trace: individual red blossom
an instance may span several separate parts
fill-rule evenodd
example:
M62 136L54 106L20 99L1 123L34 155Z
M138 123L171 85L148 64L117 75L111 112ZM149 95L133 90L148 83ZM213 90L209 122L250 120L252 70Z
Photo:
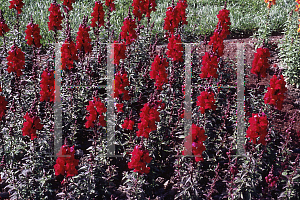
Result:
M94 8L93 9L93 13L90 15L93 17L91 21L92 21L91 26L92 27L100 27L104 25L104 14L103 5L100 1L96 1L95 4Z
M12 0L8 2L10 2L9 10L10 9L12 9L13 8L17 10L19 15L20 13L21 15L22 10L22 6L23 8L24 4L22 0Z
M60 10L60 5L56 3L51 3L51 5L49 9L47 10L51 12L50 13L48 25L49 31L53 30L54 31L58 30L62 30L62 25L61 27L63 17L62 16Z
M125 54L126 48L126 44L124 42L120 44L116 41L114 41L113 48L112 47L113 51L112 49L114 55L114 59L113 64L119 65L119 63L120 59L124 59L126 58ZM112 58L111 55L110 58Z
M91 43L91 39L90 39L88 31L90 31L90 27L86 27L86 24L80 24L79 28L79 32L78 30L76 40L76 46L77 50L85 52L83 53L85 54L90 53L92 50Z
M140 117L141 121L138 125L138 129L139 129L136 133L138 137L142 136L143 137L148 138L151 131L155 131L157 128L155 122L160 122L159 112L154 108L150 108L149 102L148 104L147 102L141 110Z
M152 11L156 11L156 6L155 0L133 0L133 1L132 5L134 9L133 10L133 14L137 17L139 21L142 19L142 15L145 14L146 14L146 17L150 18L150 14Z
M196 162L203 161L202 152L206 150L206 148L203 143L207 138L206 134L205 136L205 131L202 127L198 127L198 126L194 124L193 123L188 136L186 136L184 146L185 146L185 150L182 151L183 156L184 155L188 155L190 151L194 156L195 154L195 160Z
M40 101L43 102L43 101L54 102L54 98L55 86L54 72L47 69L45 69L41 76L42 80L39 82L41 83L40 85L41 89L40 94Z
M75 44L72 40L73 39L69 38L67 39L66 39L64 44L62 45L61 50L61 57L62 69L65 70L67 66L69 70L73 68L73 66L74 60L78 60L77 51Z
M114 93L113 97L116 98L128 101L130 99L129 92L129 91L124 89L126 88L124 87L129 86L128 76L126 72L122 73L120 71L115 74L114 85L113 87ZM123 93L123 97L121 96Z
M70 11L73 9L72 4L73 3L75 3L75 0L64 0L63 5L65 5L68 9Z
M202 91L200 95L200 96L197 97L197 106L200 106L199 111L201 111L202 114L204 114L206 110L210 109L215 110L216 110L216 108L214 96L215 94L211 91Z
M134 121L127 119L125 119L123 125L122 123L122 128L125 129L133 130Z
M266 144L265 138L267 134L267 130L268 122L267 117L263 112L262 116L260 116L257 114L252 114L252 116L249 120L250 125L247 130L247 134L246 137L253 141L254 144L256 144L256 140L259 136L260 138L258 142L264 145Z
M202 73L200 75L201 78L207 78L211 77L218 78L217 72L219 59L218 56L215 55L211 53L205 52L205 54L202 58L202 67L201 69Z
M4 116L7 109L7 106L8 102L6 101L4 96L0 96L0 121L1 121L3 116ZM0 88L0 93L2 90L0 86Z
M183 48L180 35L178 35L175 37L172 33L172 35L169 39L168 47L168 51L166 53L168 57L173 59L174 62L178 61L183 62L183 57L182 59L183 52Z
M27 43L29 46L33 45L37 48L39 48L41 46L40 41L41 37L42 38L40 34L40 29L38 24L29 23L26 27L28 28L25 31L26 35L25 40L27 39L28 40Z
M109 6L109 8L111 12L115 10L115 4L112 2L115 0L106 0L105 4L108 8Z
M11 47L11 51L8 52L9 54L10 55L6 58L8 62L8 66L7 70L9 73L14 72L15 72L17 76L21 76L22 74L21 69L24 69L25 61L25 56L24 52L22 52L20 48L18 48L15 44Z
M78 166L79 162L79 160L77 159L75 159L75 152L74 145L71 147L66 146L68 145L63 145L60 149L59 153L57 153L57 158L56 163L54 166L55 172L55 176L62 175L66 175L66 177L70 177L74 176L78 174L78 172L76 168Z
M10 31L8 30L10 30L5 22L5 20L2 14L1 8L0 10L0 36L2 36L6 33Z
M136 24L134 19L130 19L129 17L126 17L123 23L122 30L120 34L121 34L121 39L123 39L125 40L127 45L129 45L136 40L137 37L135 28L137 28Z
M23 118L27 120L23 123L23 129L22 127L23 135L23 136L27 136L31 137L31 140L34 140L36 137L37 139L36 130L40 130L44 127L42 126L44 125L40 124L40 119L36 116L29 116L28 111Z
M251 73L264 78L266 77L266 71L270 66L269 62L268 61L268 57L270 57L270 53L268 48L260 47L262 48L258 48L256 54L255 52L254 59L252 65Z
M124 104L122 103L120 104L116 104L117 110L117 112L124 112L123 109Z
M89 101L89 105L87 107L87 111L89 112L89 116L86 117L87 121L85 124L86 128L94 127L94 123L96 122L98 116L99 116L99 124L104 127L105 125L106 127L106 122L104 118L103 112L104 114L107 110L104 104L104 103L101 102L101 100L95 97L93 101ZM98 112L98 115L97 114Z
M278 79L276 75L272 75L274 76L270 79L270 87L267 88L268 91L267 92L264 97L264 101L266 105L267 104L274 105L278 110L282 110L282 105L285 98L285 96L284 94L287 90L285 81L283 75L280 76L280 79Z
M132 153L132 155L131 162L128 163L128 167L129 169L133 169L134 167L134 172L137 172L141 174L146 173L147 175L150 171L150 167L146 167L146 163L150 163L152 159L153 158L149 157L149 151L147 150L142 150L142 147L137 145L134 149Z
M151 66L150 77L151 79L155 79L155 85L157 88L157 90L162 90L162 87L164 83L168 83L167 74L165 69L169 64L166 60L166 58L161 59L159 55L157 55L154 60L154 61Z

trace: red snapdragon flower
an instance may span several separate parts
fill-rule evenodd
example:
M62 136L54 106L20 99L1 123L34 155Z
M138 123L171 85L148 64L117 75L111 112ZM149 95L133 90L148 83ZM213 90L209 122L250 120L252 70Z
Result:
M133 169L134 167L134 172L137 172L141 174L146 173L147 175L150 171L150 167L146 167L146 163L150 163L152 159L153 158L149 157L149 151L147 150L142 150L142 147L137 145L134 149L132 153L132 155L131 162L128 163L128 167L129 169Z
M104 14L103 5L100 1L96 1L95 4L94 8L93 9L93 13L90 15L93 17L91 21L92 21L91 26L92 27L100 27L104 25Z
M62 30L62 25L61 27L63 17L62 16L60 10L60 5L56 3L51 3L51 5L49 9L47 10L51 12L50 13L48 25L49 31L53 30L54 31L58 30Z
M178 28L180 22L182 22L182 24L188 24L186 20L186 16L185 10L187 7L188 6L186 0L179 0L175 8L171 7L168 7L166 13L166 18L164 19L165 23L164 24L164 29L168 31L172 34L173 34L175 30L173 29Z
M202 72L200 75L201 78L207 78L211 77L218 78L217 72L219 60L218 56L215 55L211 53L205 52L205 54L202 58L202 66L201 70Z
M50 71L46 68L42 74L41 76L42 80L39 82L41 83L40 85L41 89L40 94L40 100L41 102L45 101L54 102L54 98L55 86L54 72L52 71Z
M122 73L120 71L115 74L114 84L113 89L114 87L114 93L113 97L121 100L122 99L128 101L130 99L129 92L129 91L124 89L126 88L124 87L129 86L128 76L126 72ZM123 97L120 96L123 94Z
M0 96L0 121L1 121L3 116L4 116L7 109L7 106L8 102L6 101L4 96ZM0 92L2 92L1 86L0 88Z
M133 0L133 1L132 5L134 9L133 10L133 14L137 17L139 21L142 19L142 15L145 14L147 15L145 16L149 18L150 16L151 11L156 11L156 5L155 0Z
M125 54L126 48L126 44L124 42L120 44L119 45L117 41L114 41L113 48L112 47L113 51L112 49L114 55L114 59L113 64L119 65L119 63L120 59L124 59L126 58ZM112 58L111 56L110 58Z
M169 39L168 47L168 51L166 53L168 57L173 59L174 62L178 61L183 62L183 57L182 59L183 52L183 48L182 44L178 44L178 43L182 43L180 35L178 35L175 37L172 33L172 35Z
M270 87L267 88L268 91L267 92L264 97L264 101L266 105L267 104L274 105L278 110L282 110L282 105L285 98L285 96L284 94L287 90L285 81L283 75L280 76L280 79L278 79L276 75L272 75L274 76L270 79Z
M116 104L117 110L117 112L124 112L123 109L124 104L122 103L118 104Z
M19 48L15 45L14 44L11 48L11 51L8 52L9 54L10 55L6 58L8 62L8 66L7 70L9 73L14 72L15 72L17 76L21 76L22 74L21 69L24 69L25 61L25 56L24 52L22 52L20 48Z
M129 120L127 117L124 121L123 125L122 123L122 128L125 129L133 130L134 121L133 120Z
M202 91L200 95L200 96L197 97L197 106L200 106L199 111L201 111L202 114L204 114L206 110L210 109L215 110L216 110L216 108L214 96L215 94L211 91Z
M108 8L109 6L109 8L111 12L115 10L115 4L112 2L115 0L106 0L105 4Z
M27 39L28 40L27 43L30 47L32 44L37 48L39 48L41 46L40 41L41 37L42 38L40 34L40 29L38 24L29 23L26 27L28 28L25 31L26 35L25 40Z
M249 120L250 125L247 130L247 134L246 137L253 141L254 144L256 144L256 140L259 136L260 138L258 142L264 145L266 144L265 138L267 134L267 130L268 122L267 117L263 112L262 116L260 116L257 114L252 114L252 116Z
M69 38L67 39L66 39L64 44L62 45L61 50L62 53L61 56L62 69L65 70L67 66L69 68L67 69L72 69L73 67L74 60L78 60L77 51L75 44L72 40L73 39Z
M164 83L168 83L167 74L165 69L169 64L166 60L166 58L161 59L159 56L160 55L157 55L154 60L154 61L151 66L150 77L151 79L155 79L155 85L157 88L157 90L162 90L162 87Z
M131 18L126 17L123 23L122 30L120 34L121 34L121 39L125 39L127 45L128 45L135 41L137 37L135 28L137 28L136 23L135 25L135 20L133 19L129 19Z
M63 5L65 5L68 9L70 11L73 9L72 4L73 3L75 3L75 0L64 0Z
M79 27L79 31L77 33L77 38L76 36L77 41L76 42L76 46L77 50L82 51L86 54L91 52L92 50L91 43L91 39L90 39L88 31L90 31L90 27L86 27L86 25L85 24L81 24Z
M157 128L155 122L160 122L159 112L154 108L150 108L149 102L148 104L147 102L141 110L140 117L141 121L138 125L138 129L139 129L136 133L138 137L141 136L147 138L149 137L149 133L152 131L155 131Z
M24 117L25 120L26 118L26 122L23 123L23 129L22 127L23 135L24 136L30 136L32 141L33 140L36 138L37 138L36 131L36 130L40 130L44 127L42 126L44 125L40 124L40 119L36 116L29 116L28 112L27 112Z
M265 78L266 76L266 71L270 66L269 62L268 61L268 57L270 57L270 53L268 48L267 48L261 47L263 48L258 48L253 61L252 66L251 73L256 74L257 76L261 75L261 77Z
M99 124L104 127L106 124L105 118L103 114L104 113L108 110L106 108L104 104L104 103L101 102L101 100L95 97L93 101L89 101L89 105L87 107L87 111L89 112L89 116L86 117L87 121L85 124L86 128L94 127L94 123L96 122L97 118L97 116L99 116ZM98 112L98 115L97 114Z
M205 136L205 130L201 127L196 126L198 125L192 124L192 126L190 130L190 134L187 136L184 144L185 148L186 149L182 151L182 154L185 155L190 154L187 152L191 152L191 153L196 156L195 159L196 162L203 161L202 152L206 150L206 148L203 143L207 138L206 134Z
M5 22L5 20L3 16L2 17L2 12L0 8L0 36L2 36L6 33L10 31L8 30L10 30Z
M19 15L20 13L21 15L22 10L22 6L23 8L24 4L22 0L12 0L8 2L10 2L9 10L10 9L12 9L13 8L17 10Z
M71 177L77 175L78 173L76 166L78 166L79 162L79 160L77 159L75 159L75 152L74 145L71 147L66 146L68 145L63 145L60 149L59 153L57 153L58 159L57 157L56 163L54 166L55 172L55 176L62 175L66 175L66 177ZM67 157L61 157L63 156L69 156Z

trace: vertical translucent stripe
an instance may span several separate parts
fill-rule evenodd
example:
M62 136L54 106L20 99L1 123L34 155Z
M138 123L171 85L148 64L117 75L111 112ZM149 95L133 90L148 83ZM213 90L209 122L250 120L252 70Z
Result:
M113 65L114 59L114 44L107 44L107 87L106 85L107 91L107 157L116 157L115 152L115 129L114 131L115 125L114 104L114 100L113 96L114 90L113 86L114 76L114 63Z
M192 114L191 95L191 75L192 77L191 68L191 45L193 44L185 44L185 101L184 120L184 132L185 136L188 136L189 134L190 129L192 126ZM192 137L186 137L185 146L185 157L186 155L191 156L192 154Z
M56 155L59 151L61 146L62 146L62 109L60 92L61 86L61 53L60 49L61 47L61 43L55 43L55 91L54 110L54 155L52 156L56 157Z
M244 92L245 88L244 83L244 44L242 43L237 43L237 154L238 156L242 156L246 153L243 147L245 139L245 122L244 101Z

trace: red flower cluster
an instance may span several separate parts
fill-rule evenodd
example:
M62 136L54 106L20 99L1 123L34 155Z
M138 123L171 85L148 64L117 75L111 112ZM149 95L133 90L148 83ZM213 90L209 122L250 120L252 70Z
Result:
M30 136L33 141L36 137L37 139L36 130L40 130L44 127L42 126L44 125L40 124L40 119L36 116L32 116L34 117L29 116L28 112L27 112L24 117L25 120L26 118L26 122L23 123L23 129L22 127L23 135L24 136Z
M131 18L126 17L123 23L122 30L120 34L121 34L121 39L125 39L126 43L126 44L130 44L135 41L135 40L137 37L135 28L137 28L136 23L135 25L135 20L133 19L129 19Z
M6 107L8 103L5 99L5 97L4 96L0 96L0 122L2 118L5 114L6 109L7 111L7 107ZM0 88L0 92L2 92L1 86Z
M177 61L183 62L183 57L182 59L183 52L183 48L182 44L178 44L178 43L182 43L180 35L178 35L175 37L172 33L172 35L169 39L168 47L168 51L166 53L170 59L171 57L175 63Z
M5 22L5 20L2 15L1 10L0 13L0 36L3 36L6 32L10 32L8 31L10 30Z
M269 62L267 57L270 57L270 53L268 48L265 48L261 47L263 48L258 48L257 51L254 56L255 56L253 61L252 66L251 73L256 74L257 76L261 75L261 77L265 78L266 76L266 71L270 66Z
M20 13L21 15L22 9L23 5L24 7L24 2L23 4L22 0L13 0L9 1L10 3L9 9L12 9L13 8L17 10L19 15Z
M101 100L95 97L93 101L89 101L89 105L87 107L87 111L89 112L89 116L86 117L87 121L85 124L86 128L94 127L94 122L96 122L97 118L97 112L99 116L99 124L104 127L105 125L106 127L106 122L104 118L103 112L104 114L107 110L105 106L101 101ZM96 106L96 110L95 108Z
M61 57L62 68L64 71L67 65L68 69L72 69L73 67L73 62L74 60L78 60L77 54L77 50L74 42L73 42L70 37L69 39L66 39L64 44L62 45L61 50L62 54L61 55Z
M267 88L268 91L267 92L264 97L264 100L265 104L268 104L276 106L277 109L280 110L282 109L282 105L285 98L285 96L284 94L287 90L286 86L285 88L286 83L284 80L283 74L282 76L281 74L280 79L278 79L276 75L273 75L273 76L270 81L270 87Z
M149 18L150 16L151 11L155 12L157 4L156 4L155 0L133 0L133 1L132 5L134 9L133 10L133 14L137 17L138 17L139 22L142 18L142 15L145 14L147 15L145 16Z
M130 98L129 94L128 96L129 91L124 89L127 86L129 86L129 83L127 73L121 73L120 71L115 74L114 84L113 89L114 87L114 98L118 98L120 100L124 100L128 101ZM123 94L123 97L120 96Z
M182 151L183 156L184 155L188 154L188 152L192 152L194 156L198 156L194 158L196 162L203 161L202 152L206 150L206 148L203 143L206 139L207 137L205 134L205 130L201 127L196 126L198 125L192 124L192 126L190 130L190 134L186 137L186 140L184 145L186 150ZM193 143L190 143L191 142Z
M90 15L93 17L91 21L92 21L91 26L92 27L96 27L96 26L100 27L104 25L104 15L103 6L101 2L96 0L95 5L93 9L93 13ZM98 24L98 25L96 24L97 22Z
M46 101L54 102L54 97L55 85L54 72L52 71L50 71L46 68L42 74L41 76L42 80L39 82L41 83L40 85L41 89L40 94L40 100L41 102Z
M166 13L166 18L163 20L165 21L164 28L166 30L173 34L175 28L178 28L180 22L182 22L182 24L188 24L186 20L186 16L185 10L187 7L188 6L186 0L179 0L176 7L173 10L173 7L168 7L168 9Z
M54 31L58 30L62 30L62 25L61 27L63 17L62 16L60 10L60 5L56 3L51 3L51 5L49 9L47 10L51 12L50 13L48 25L49 31L53 30Z
M122 103L118 104L116 104L117 110L117 112L124 112L123 109L124 104Z
M197 106L200 106L199 110L199 112L200 110L203 115L207 109L217 110L216 109L216 108L214 96L215 94L211 91L202 91L200 95L200 96L197 97Z
M72 4L73 3L75 3L75 0L64 0L63 5L65 5L68 9L70 11L73 9Z
M114 59L113 64L119 65L119 63L120 59L124 59L126 58L125 54L126 48L126 44L124 42L120 44L116 44L119 42L115 41L114 40L114 44L112 44L113 46L113 50L112 50L114 55ZM110 58L112 58L111 56Z
M230 11L226 9L221 9L223 10L220 10L218 15L217 16L219 20L213 35L210 39L209 45L213 45L213 52L217 53L219 57L223 56L224 45L223 40L230 34L229 29L229 25L231 25L229 14L230 14Z
M56 161L56 164L54 165L55 173L56 176L61 175L63 175L63 177L66 173L66 177L71 177L77 175L78 173L76 166L78 166L79 162L79 160L77 159L75 159L75 152L74 145L71 147L66 146L68 145L63 145L60 150L57 154L58 157ZM62 156L67 156L65 157Z
M134 121L133 120L129 120L128 117L126 120L125 118L123 125L122 123L122 128L125 129L133 130Z
M76 36L77 41L76 42L76 46L77 50L82 51L86 54L87 53L92 51L91 43L91 39L90 39L88 31L90 31L90 27L86 27L86 25L85 24L81 24L79 27L79 31L77 33L77 38Z
M267 134L267 128L268 124L267 117L263 112L262 116L260 116L257 114L252 114L252 116L249 120L250 125L248 128L246 137L250 138L250 140L252 140L254 144L256 144L256 140L259 136L260 138L258 142L264 145L266 144L265 138Z
M32 44L37 48L39 48L41 46L40 41L41 37L42 38L40 34L40 29L38 24L34 24L30 23L26 26L28 28L25 31L26 35L25 39L28 39L27 43L30 47Z
M219 61L219 57L218 56L211 53L205 52L205 54L202 58L202 67L201 69L202 73L200 75L201 78L207 78L211 77L218 78L217 71Z
M115 10L115 4L112 2L115 0L106 0L105 5L110 8L110 10L111 12Z
M157 55L154 60L154 61L151 66L150 77L152 79L156 79L155 86L157 86L157 90L162 90L162 86L164 83L168 83L167 75L165 67L166 67L170 64L166 61L166 58L161 59L159 56L160 55Z
M140 117L141 117L141 121L138 125L138 129L139 129L136 133L138 137L141 136L147 138L149 137L149 133L152 131L155 131L157 128L155 122L160 122L159 112L154 108L150 108L149 102L148 104L147 102L141 110Z
M15 71L17 76L21 76L22 74L21 69L24 69L25 61L25 56L24 52L22 52L20 48L19 48L15 45L14 44L11 48L11 51L7 52L9 53L9 56L6 58L8 62L8 66L7 71L10 73Z
M149 157L149 151L147 150L142 150L142 147L140 146L135 146L134 151L133 149L132 155L131 162L128 163L128 168L131 169L135 168L134 171L135 172L137 172L141 174L146 173L147 175L150 171L150 167L146 167L146 163L150 163L152 159L153 158Z

